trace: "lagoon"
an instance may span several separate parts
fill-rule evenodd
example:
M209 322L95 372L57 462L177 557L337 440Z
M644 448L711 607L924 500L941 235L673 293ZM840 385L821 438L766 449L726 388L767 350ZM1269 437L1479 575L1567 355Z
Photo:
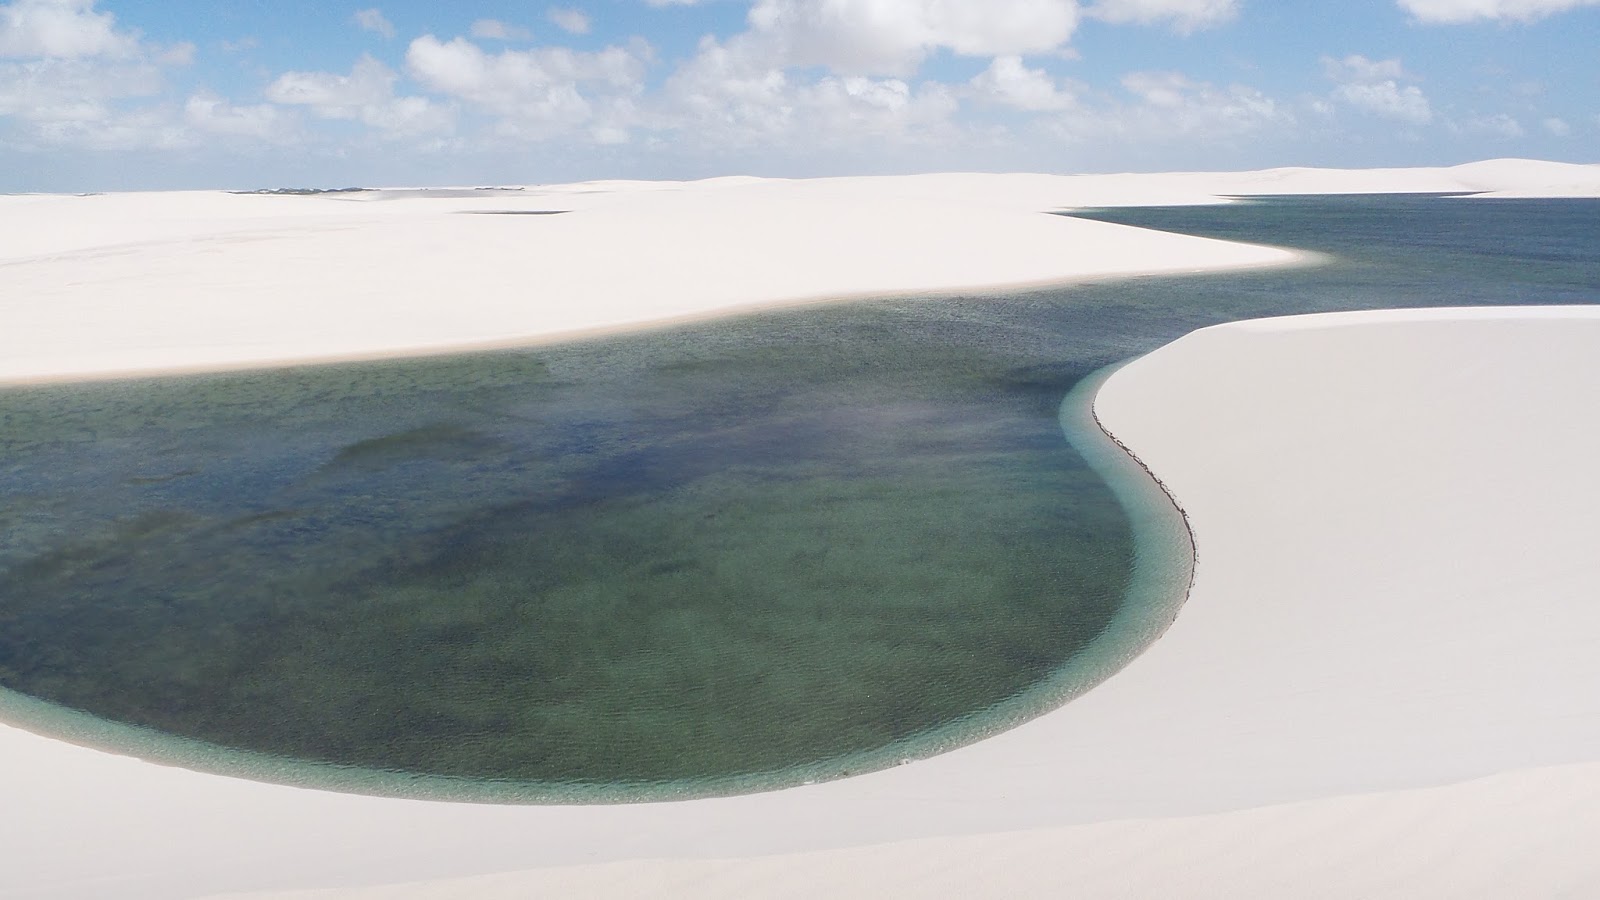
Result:
M380 771L482 780L527 799L622 799L739 790L855 772L974 738L1071 693L1052 679L1103 635L1122 607L1134 546L1123 508L1062 436L1056 417L1063 395L1086 374L1205 324L1260 315L1390 306L1595 302L1600 273L1597 202L1367 197L1267 199L1223 208L1122 210L1095 217L1188 233L1280 243L1331 255L1320 268L1113 282L1012 296L874 301L778 312L550 348L459 357L100 384L9 389L3 393L5 537L0 564L0 684L104 717L235 748Z

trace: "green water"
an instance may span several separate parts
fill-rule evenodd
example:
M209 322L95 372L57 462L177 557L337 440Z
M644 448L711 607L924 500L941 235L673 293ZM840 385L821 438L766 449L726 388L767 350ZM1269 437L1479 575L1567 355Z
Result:
M1137 546L1129 516L1159 515L1160 499L1119 497L1105 481L1113 461L1086 462L1061 431L1084 406L1062 400L1088 373L1209 323L1255 315L1376 306L1581 302L1600 300L1600 203L1369 198L1271 201L1222 209L1117 211L1098 218L1325 251L1334 261L1318 268L1177 279L1143 279L1015 296L866 302L804 309L537 350L249 373L0 391L0 684L47 706L10 694L7 714L36 728L202 767L390 793L533 800L640 799L737 791L837 776L940 750L1010 725L1092 685L1158 633L1180 591L1187 549L1142 519L1144 587L1130 594Z

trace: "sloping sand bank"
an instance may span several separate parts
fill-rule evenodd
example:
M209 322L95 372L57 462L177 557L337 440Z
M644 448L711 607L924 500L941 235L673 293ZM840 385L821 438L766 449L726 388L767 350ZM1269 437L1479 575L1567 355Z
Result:
M1591 854L1593 836L1600 827L1600 764L1514 772L1453 786L1333 798L1204 816L1115 822L1020 832L940 838L753 859L653 859L368 888L313 890L257 895L257 900L515 900L535 896L600 898L754 896L803 900L818 897L1083 897L1137 900L1148 898L1379 898L1456 897L1479 898L1586 896L1600 880L1600 865Z

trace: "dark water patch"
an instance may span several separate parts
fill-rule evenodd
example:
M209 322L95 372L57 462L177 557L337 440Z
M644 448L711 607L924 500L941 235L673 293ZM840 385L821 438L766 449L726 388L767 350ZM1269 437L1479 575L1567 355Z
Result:
M450 460L471 460L488 454L503 445L492 436L471 428L451 423L436 423L356 441L338 449L325 469L354 468L376 468L417 459Z

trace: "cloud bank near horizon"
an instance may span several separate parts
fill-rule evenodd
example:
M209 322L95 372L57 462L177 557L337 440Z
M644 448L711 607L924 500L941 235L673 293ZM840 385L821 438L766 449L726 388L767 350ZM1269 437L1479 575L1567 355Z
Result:
M74 189L63 181L120 171L122 183L83 187L181 186L241 178L246 172L313 183L361 172L403 181L548 179L541 177L691 177L729 171L799 175L945 168L1083 170L1446 162L1505 154L1571 158L1600 127L1596 85L1564 71L1556 46L1578 29L1550 27L1560 15L1595 21L1600 0L1395 0L1387 19L1331 30L1325 52L1299 59L1282 50L1284 30L1312 27L1291 14L1235 0L625 0L606 6L551 5L522 23L485 4L450 22L418 1L246 22L264 31L239 35L208 19L126 21L112 0L15 0L0 7L0 169L0 189ZM1417 48L1402 55L1364 52L1361 28L1379 26ZM1477 43L1468 59L1439 48L1465 34Z

